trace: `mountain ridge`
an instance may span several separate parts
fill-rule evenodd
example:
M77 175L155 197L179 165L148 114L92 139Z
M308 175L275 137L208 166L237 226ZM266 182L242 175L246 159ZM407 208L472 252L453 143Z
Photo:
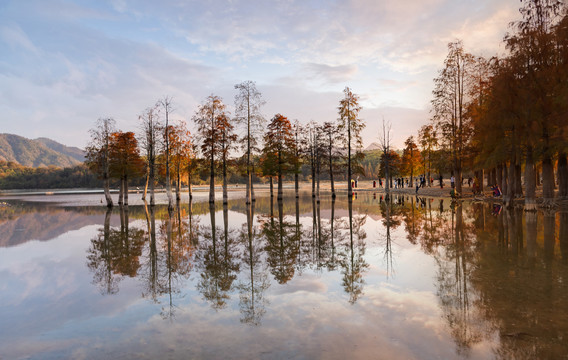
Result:
M62 167L70 167L81 164L84 160L84 154L83 150L73 147L69 147L47 138L30 139L14 134L0 133L0 161L15 162L21 165L34 168L51 166Z

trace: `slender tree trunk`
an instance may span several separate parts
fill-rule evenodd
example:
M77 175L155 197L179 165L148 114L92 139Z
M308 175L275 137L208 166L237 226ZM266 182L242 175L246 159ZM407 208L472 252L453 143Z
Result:
M209 199L209 203L214 203L215 201L215 172L214 165L215 167L214 158L214 150L212 147L211 151L210 160L210 186Z
M353 192L351 180L352 176L351 161L351 130L350 111L349 104L348 102L347 111L347 119L348 127L347 125L348 134L347 132L348 148L348 165L347 169L348 197L348 201L351 202L352 200L352 196Z
M318 153L316 164L316 177L317 181L316 192L316 200L318 204L320 201L320 163L319 150Z
M128 175L124 175L124 205L127 206L128 206Z
M503 195L507 194L508 190L508 182L509 184L508 177L507 164L505 163L502 168L502 193Z
M246 175L247 175L246 198L246 204L250 204L252 197L252 183L251 160L251 141L250 107L250 100L251 99L247 98L247 170Z
M522 197L523 193L522 188L522 175L521 177L522 171L521 166L520 164L516 164L514 169L515 171L515 197Z
M270 193L270 195L271 198L274 197L273 190L273 177L271 176L269 176Z
M153 155L152 156L150 162L149 176L150 194L150 206L155 206L155 159Z
M222 171L223 171L222 177L223 175L223 204L227 204L228 202L227 178L226 159L226 155L225 144L223 147ZM225 136L224 134L223 137Z
M559 187L559 195L558 193L559 198L564 199L568 198L568 161L566 152L561 152L558 156L558 167L557 172Z
M331 155L331 151L330 153L330 166L329 171L331 188L332 198L334 198L336 197L334 183L333 169L333 165Z
M536 185L535 181L536 179L535 175L536 171L535 170L533 150L532 146L528 146L527 149L525 167L525 211L536 211ZM528 224L527 227L528 230Z
M462 195L462 179L463 175L461 167L461 164L456 170L455 184L456 190L460 195L461 197Z
M254 180L253 182L255 172L254 169L254 164L252 164L251 182L250 185L251 201L254 202L256 201L254 190Z
M299 198L299 175L297 172L294 174L295 188L295 197L298 198Z
M508 180L507 192L505 193L504 200L506 205L510 207L512 206L512 203L515 197L515 191L516 187L515 182L516 182L515 177L516 179L515 164L515 158L511 159L509 166L507 178Z
M191 202L193 196L192 195L192 188L191 177L191 173L192 172L188 171L188 186L189 202Z
M278 152L278 175L277 179L278 183L278 189L277 200L280 201L283 199L283 188L282 177L283 167L282 152L280 149Z
M549 202L553 200L554 196L554 174L552 160L549 156L544 156L542 163L542 174L543 182L542 180L543 194L543 198L545 202Z
M107 207L112 208L113 206L113 202L110 193L110 184L109 173L107 169L103 172L103 175L104 193L107 206Z
M142 199L145 203L146 200L146 197L148 188L149 178L149 168L147 164L146 175L146 179L143 194Z
M312 197L315 197L316 195L316 171L315 156L315 152L313 148L315 146L312 144L310 164L311 165L312 183Z
M177 166L177 170L176 193L176 200L178 203L181 199L181 176L180 161L179 160Z
M124 178L122 175L119 179L119 194L118 203L119 205L123 205L124 201Z
M497 167L496 172L496 183L502 190L504 185L503 182L503 167L500 163ZM494 185L493 183L492 185Z

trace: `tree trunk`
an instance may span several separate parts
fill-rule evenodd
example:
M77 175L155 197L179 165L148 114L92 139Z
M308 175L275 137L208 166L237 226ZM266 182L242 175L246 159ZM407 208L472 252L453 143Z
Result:
M502 193L505 197L505 194L507 194L508 188L508 183L509 183L508 179L508 175L507 164L505 163L502 168Z
M223 204L228 204L228 197L227 182L227 178L226 159L226 152L227 151L223 150L223 157L222 164L223 170L222 168L223 175L222 173L223 179Z
M298 198L299 198L299 175L297 172L294 174L295 188L295 197Z
M553 200L554 196L554 174L552 161L550 156L544 156L542 163L542 180L543 194L543 198L545 202L549 202Z
M561 152L558 156L558 164L557 173L559 188L559 195L558 193L559 198L564 199L568 198L568 161L566 152Z
M316 168L316 178L317 182L316 193L316 200L318 204L320 201L320 160L318 155L317 159Z
M213 149L211 149L210 162L210 186L209 199L209 203L214 203L215 199L215 171L214 166L215 168L214 158L214 154Z
M125 175L124 178L124 205L127 206L128 206L128 175Z
M347 174L348 192L348 201L351 202L352 200L352 196L353 192L351 180L352 176L351 161L351 136L350 132L351 132L350 126L351 124L349 110L349 105L348 107L348 112L347 116L348 130L347 138L348 142L348 170Z
M514 168L515 174L515 197L520 198L518 197L522 197L523 193L522 188L522 176L521 178L522 171L521 166L520 164L516 164Z
M316 195L316 178L315 163L314 154L312 154L311 157L311 162L312 186L312 197L315 197Z
M254 202L256 201L254 190L254 184L253 180L254 176L254 163L252 166L251 180L250 185L251 201Z
M531 146L527 146L527 150L525 166L525 211L536 211L536 181L534 159L533 154L533 150ZM527 227L528 230L528 224Z
M333 168L332 152L332 148L330 144L329 155L329 171L331 190L332 198L334 198L336 197L334 185Z
M146 201L146 197L148 188L149 180L149 168L147 165L146 178L144 189L142 199L144 201Z
M188 171L188 187L189 201L191 202L193 196L192 195L191 173L191 172Z
M281 170L278 174L278 191L277 200L281 201L283 198L283 185L282 174Z
M455 185L456 191L460 194L460 198L462 194L462 177L463 175L461 167L459 167L456 171Z
M269 176L270 193L270 195L271 199L274 195L273 194L273 177L271 176Z
M516 181L515 179L516 175L515 168L514 159L512 159L507 170L507 181L508 185L507 188L507 192L505 192L504 201L506 206L511 207L513 201L515 197L515 191L516 187L515 183Z
M502 190L504 185L503 182L503 166L500 164L499 164L496 169L496 183ZM491 184L494 185L496 184Z
M181 199L181 174L179 161L178 160L177 171L176 192L176 200L178 203Z
M118 203L119 205L123 205L124 201L124 178L122 175L119 180L119 194Z
M150 164L149 175L150 195L150 206L154 206L155 204L155 159L151 157Z

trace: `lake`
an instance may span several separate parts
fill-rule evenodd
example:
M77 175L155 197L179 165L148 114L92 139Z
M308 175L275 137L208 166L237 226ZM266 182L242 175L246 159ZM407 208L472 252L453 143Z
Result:
M261 193L251 209L240 197L233 198L225 208L219 201L212 209L207 202L182 203L170 214L165 206L148 207L141 205L108 211L86 194L54 197L4 198L0 210L0 359L184 359L188 358L305 359L551 359L568 358L568 212L530 212L502 209L499 204L463 202L411 196L393 196L388 201L380 193L363 192L350 204L342 194L334 202L329 195L322 195L319 205L306 193L298 201L292 196L280 203Z

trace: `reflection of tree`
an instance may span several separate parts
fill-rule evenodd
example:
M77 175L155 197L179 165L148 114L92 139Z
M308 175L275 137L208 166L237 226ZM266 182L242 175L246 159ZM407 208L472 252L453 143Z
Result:
M393 211L393 202L391 197L387 196L384 202L381 202L382 223L386 230L385 237L385 242L384 257L387 267L386 271L387 279L394 272L393 263L392 247L391 230L392 227L396 227L401 224L399 221L395 220L393 216L391 215Z
M284 221L283 208L283 204L280 199L278 202L278 219L276 222L273 216L267 220L266 219L261 222L261 230L266 240L266 245L265 249L267 256L267 261L272 273L279 284L284 284L294 277L294 266L298 250L297 243L294 242L293 226Z
M155 212L156 208L153 206L148 207L145 201L145 207L147 223L147 227L148 245L147 252L144 257L145 261L142 269L142 274L141 278L144 284L144 288L142 296L147 298L151 298L154 302L158 302L158 298L163 292L162 286L159 281L160 276L158 267L159 261L158 256L156 236L156 229Z
M264 298L264 293L270 285L266 274L266 270L261 260L261 246L255 242L257 238L253 224L253 205L247 206L247 223L243 227L239 234L239 240L245 247L245 251L242 258L242 265L245 269L248 268L248 271L243 271L243 280L238 284L240 310L242 315L241 322L253 325L260 325L268 300Z
M232 233L228 228L228 209L224 205L224 231L217 227L215 221L215 209L213 203L210 208L211 226L201 226L201 241L198 248L197 259L201 272L201 277L199 282L197 288L203 295L206 300L210 302L212 307L217 310L225 307L230 296L229 293L233 288L233 283L236 278L236 272L239 268L236 258L236 242ZM224 237L224 242L220 237Z
M181 209L178 203L174 210L168 210L165 220L161 223L159 231L160 239L161 251L165 256L165 276L163 289L168 295L169 300L168 307L162 308L162 316L165 318L173 318L175 307L173 303L173 295L179 295L183 280L189 277L192 266L192 260L194 248L188 235L187 223L182 222Z
M97 284L103 294L116 294L119 290L118 284L122 276L128 276L132 277L136 276L139 266L139 257L141 256L144 239L143 237L144 231L136 228L129 229L128 207L120 207L120 216L121 224L119 229L110 228L111 209L107 210L105 217L103 228L99 229L98 233L91 241L91 245L88 251L87 259L89 268L94 274L93 279L93 283Z
M504 209L497 215L492 206L480 206L485 213L486 220L484 230L487 235L482 245L477 248L478 255L470 276L473 286L483 301L477 304L485 319L494 325L499 335L499 346L495 349L496 357L506 359L556 359L565 357L568 352L568 343L563 339L568 329L568 323L563 311L568 308L568 287L564 281L568 276L568 269L554 253L557 213L542 213L524 212L520 209ZM559 236L561 250L567 238ZM517 240L510 238L511 234L516 234ZM526 247L522 246L523 238L526 239ZM559 226L563 226L561 214ZM525 232L523 236L523 226L518 225L524 223ZM478 234L484 232L478 227ZM515 225L516 230L510 230Z
M156 221L156 212L158 208L145 204L144 209L146 213L148 245L144 253L144 261L139 273L143 286L142 297L151 299L154 303L161 303L161 296L167 295L167 304L162 307L161 315L165 318L173 318L175 309L174 296L180 296L184 281L189 277L192 266L192 261L194 250L194 245L190 240L188 223L182 219L182 210L178 205L174 210L161 213L164 218L157 226Z
M366 221L366 215L361 215L353 216L352 202L348 201L349 214L348 215L348 232L345 236L349 236L349 241L345 244L345 248L340 261L343 277L342 282L345 292L349 294L349 303L354 304L363 293L363 287L364 283L363 274L369 265L365 262L364 255L366 246L364 241L366 237L366 233L362 227Z
M472 346L480 342L484 334L489 333L486 329L481 328L482 323L479 319L470 294L469 285L472 268L471 262L474 258L475 249L473 243L470 229L466 228L463 218L463 209L461 204L453 204L451 223L449 230L449 241L446 245L445 256L436 257L439 268L437 280L438 292L443 313L443 317L446 321L456 344L458 353L467 356Z

